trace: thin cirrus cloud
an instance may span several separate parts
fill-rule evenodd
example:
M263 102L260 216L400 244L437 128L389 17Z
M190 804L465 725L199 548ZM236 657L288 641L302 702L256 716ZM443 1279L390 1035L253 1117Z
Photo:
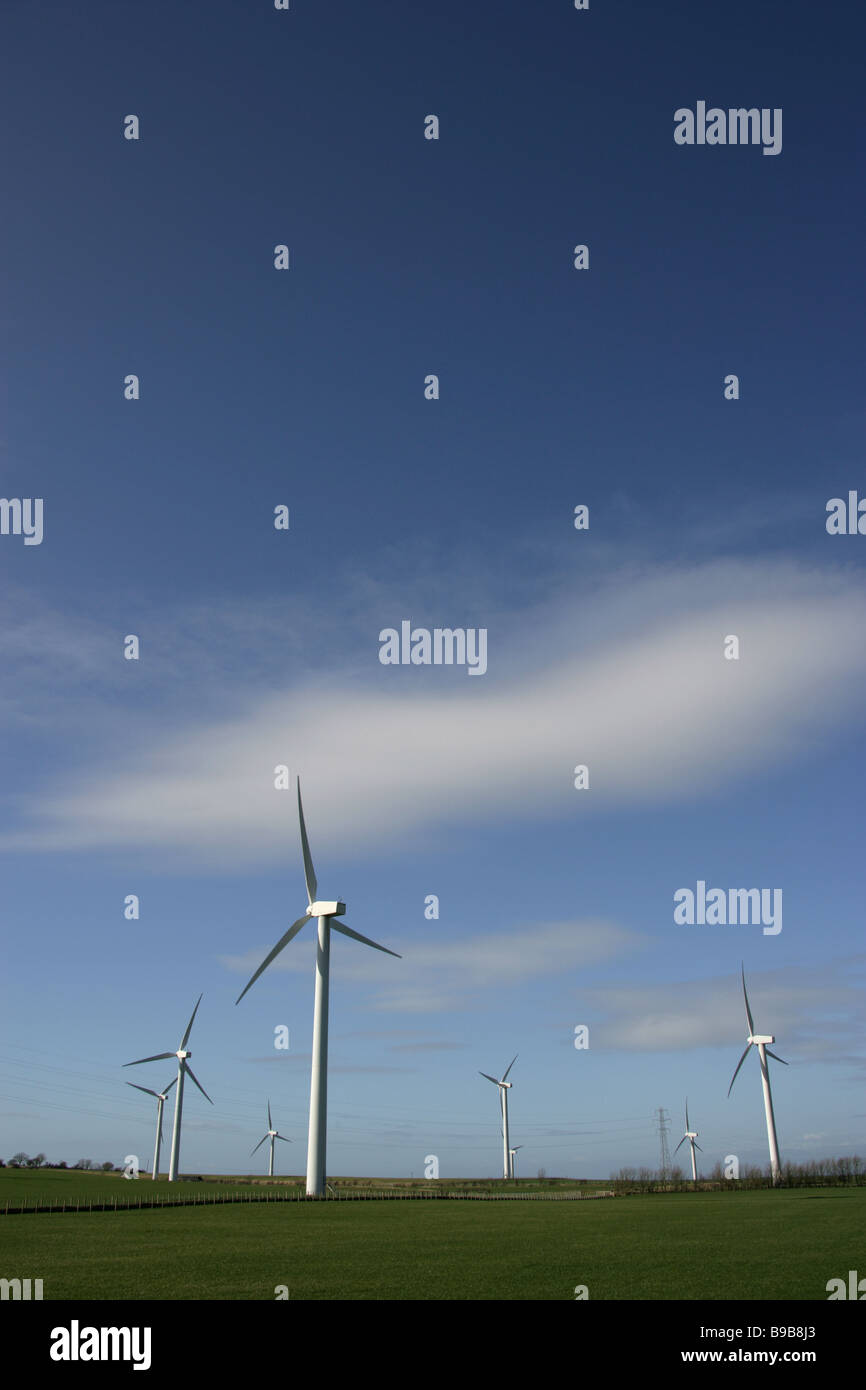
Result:
M574 921L531 923L448 942L413 942L395 973L392 963L373 952L341 951L336 962L341 976L366 983L369 1006L382 1012L425 1013L450 1012L468 1008L487 991L522 985L534 979L561 976L640 948L644 939L616 924L598 920ZM293 951L290 945L268 969L301 972L306 976L312 963L312 942L307 942L302 950ZM261 948L242 957L221 956L223 966L239 976L248 975L262 960Z
M732 1048L732 1070L748 1032L739 970L725 976L661 984L590 988L580 995L583 1003L599 1013L599 1021L593 1024L593 1041L605 1049L645 1053L723 1046ZM844 1063L862 1067L863 1059L855 1051L846 1056L845 1048L856 1049L862 1038L866 1016L862 984L863 957L850 957L826 963L823 968L787 966L772 972L747 971L747 988L756 1028L775 1034L778 1049L789 1063Z
M856 689L866 667L866 602L852 581L808 575L791 567L742 564L636 574L594 592L585 615L558 602L532 613L532 628L503 624L489 635L490 670L478 678L458 669L380 666L371 639L367 681L359 679L357 645L347 655L354 677L342 690L338 669L328 683L308 680L244 697L244 711L229 718L176 712L166 730L157 731L148 712L146 736L131 730L125 759L116 750L56 777L51 796L22 793L17 823L0 836L0 850L147 848L162 850L164 858L239 868L284 858L292 798L274 789L274 767L281 763L304 776L307 817L317 845L358 853L406 842L438 826L574 814L573 766L590 766L593 804L655 804L699 796L838 734L856 715ZM740 637L740 661L725 661L722 642L730 632Z

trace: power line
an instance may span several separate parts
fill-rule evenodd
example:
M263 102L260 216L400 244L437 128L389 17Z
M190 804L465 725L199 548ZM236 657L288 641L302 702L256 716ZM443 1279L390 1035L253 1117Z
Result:
M671 1162L668 1139L669 1127L669 1117L666 1111L661 1107L656 1110L660 1144L660 1155L661 1159L660 1174L663 1183L667 1181L671 1168Z

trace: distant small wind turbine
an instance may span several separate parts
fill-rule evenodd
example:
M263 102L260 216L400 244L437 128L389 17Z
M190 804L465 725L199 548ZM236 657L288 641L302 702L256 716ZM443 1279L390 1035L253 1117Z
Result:
M163 1108L169 1091L176 1083L177 1077L161 1092L156 1092L148 1088L140 1086L135 1083L125 1083L154 1097L158 1100L156 1138L153 1165L152 1179L156 1181L158 1177L162 1132Z
M509 1152L511 1160L511 1178L516 1180L516 1163L515 1156L517 1151L523 1147L521 1144L510 1149Z
M343 901L317 901L317 881L311 858L301 800L300 784L298 778L298 811L308 906L304 915L294 922L258 968L236 1000L236 1005L267 967L307 922L315 916L318 920L318 936L311 1077L311 1091L306 1188L307 1195L324 1196L326 1183L327 1068L330 935L331 929L384 953L400 958L398 954L361 935L335 918L347 911Z
M744 999L749 1030L747 1045L734 1073L728 1091L729 1097L735 1080L751 1046L756 1046L759 1053L773 1185L777 1185L781 1178L781 1168L770 1085L769 1073L766 1057L770 1056L784 1065L789 1064L769 1050L769 1044L776 1042L773 1035L755 1035L754 1025L745 985L744 966L741 970Z
M270 1104L268 1099L268 1131L251 1152L251 1157L265 1141L270 1138L270 1152L268 1176L273 1178L274 1172L274 1147L276 1139L291 1143L292 1141L286 1138L273 1128L271 1114Z
M209 1102L213 1104L211 1099L198 1081L188 1064L187 1059L193 1054L185 1050L202 996L200 995L192 1014L177 1052L170 1052L159 1054L132 1062L124 1066L137 1065L152 1061L177 1058L178 1064L177 1086L173 1126L169 1174L168 1181L177 1181L178 1169L184 1079L187 1074Z
M685 1111L686 1125L686 1130L680 1142L676 1147L674 1154L688 1138L690 1144L691 1156L692 1174L693 1182L697 1182L697 1175L695 1153L695 1149L704 1152L696 1142L698 1136L698 1132L691 1132L689 1126L688 1105L686 1097Z
M516 1054L503 1075L499 1080L483 1072L478 1073L499 1087L499 1092L502 1117L503 1155L503 1179L509 1179L511 1175L511 1169L509 1149L508 1114L508 1102L507 1093L513 1083L507 1083L507 1077L519 1054Z

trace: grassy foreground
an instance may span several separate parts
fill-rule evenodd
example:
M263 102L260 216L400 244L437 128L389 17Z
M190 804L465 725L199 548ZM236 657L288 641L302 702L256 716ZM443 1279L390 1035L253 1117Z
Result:
M2 1217L0 1223L0 1277L43 1278L45 1299L177 1299L272 1300L278 1285L287 1285L291 1300L572 1300L576 1285L587 1285L590 1300L674 1299L827 1300L826 1281L865 1265L866 1189L643 1196L592 1202L400 1202L182 1208L166 1211Z

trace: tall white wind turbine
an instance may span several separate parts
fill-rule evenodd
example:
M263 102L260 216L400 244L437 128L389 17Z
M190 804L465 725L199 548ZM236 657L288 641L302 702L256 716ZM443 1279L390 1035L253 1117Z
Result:
M516 1054L503 1075L499 1080L483 1072L478 1073L499 1087L500 1102L502 1118L503 1155L503 1178L508 1180L511 1176L511 1165L509 1149L508 1110L508 1092L513 1083L507 1083L507 1077L519 1054Z
M300 783L298 778L298 811L308 906L303 916L295 921L258 968L236 1000L236 1005L267 967L308 921L315 917L318 921L316 972L306 1193L311 1196L325 1196L326 1166L328 1015L330 936L332 930L399 959L398 954L363 936L335 918L347 911L343 901L318 901L317 896L317 881L311 858L301 800Z
M689 1126L688 1105L686 1097L685 1110L686 1130L678 1145L674 1151L675 1154L687 1138L690 1142L692 1174L693 1182L697 1182L697 1175L695 1153L695 1149L704 1152L696 1142L699 1133L691 1131Z
M188 1064L187 1059L193 1054L186 1047L202 996L200 995L192 1014L177 1051L158 1054L123 1065L128 1066L142 1064L146 1062L176 1058L178 1063L177 1087L174 1114L169 1174L168 1181L177 1181L183 1097L184 1079L187 1074L209 1102L213 1104L211 1099L198 1081Z
M756 1046L760 1061L762 1084L766 1118L772 1177L773 1184L777 1185L781 1178L781 1169L771 1092L767 1056L771 1057L784 1065L789 1064L769 1050L769 1045L775 1042L774 1035L756 1035L746 990L743 966L741 971L743 990L749 1033L746 1049L742 1055L732 1078L728 1093L729 1097L737 1075L752 1045Z
M163 1092L156 1092L148 1088L140 1086L135 1083L125 1083L128 1085L155 1097L158 1102L156 1135L152 1179L157 1181L158 1177L160 1153L162 1140L162 1124L164 1103L171 1088L176 1082L176 1077Z
M259 1142L251 1152L251 1157L266 1140L270 1139L270 1146L269 1167L268 1176L273 1178L274 1172L274 1148L276 1139L291 1143L292 1141L279 1134L277 1130L273 1128L271 1114L270 1104L268 1099L268 1130Z

